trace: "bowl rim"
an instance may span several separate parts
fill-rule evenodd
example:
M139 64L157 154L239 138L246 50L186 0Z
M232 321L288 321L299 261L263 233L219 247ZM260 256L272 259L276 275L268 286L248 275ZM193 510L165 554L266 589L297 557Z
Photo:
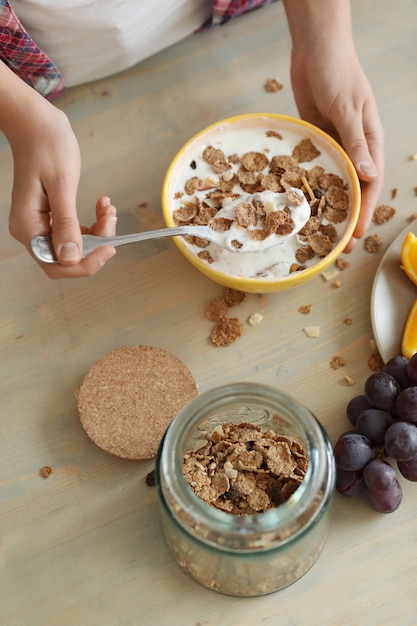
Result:
M293 116L277 113L261 113L240 114L219 120L207 126L195 134L180 148L172 159L163 180L161 201L163 218L167 226L174 226L168 195L168 190L173 170L176 166L179 159L195 141L224 124L233 124L243 120L248 120L256 118L266 118L283 122L288 122L307 129L329 143L342 159L346 165L348 180L351 187L352 202L350 209L349 223L340 239L330 253L302 271L292 273L286 276L271 279L233 275L212 268L187 247L181 237L173 237L175 243L185 257L198 269L209 278L223 285L233 284L247 291L275 291L278 285L283 289L290 288L306 281L323 271L341 254L352 236L359 218L361 202L361 190L359 178L352 161L344 149L336 140L323 130L311 123Z

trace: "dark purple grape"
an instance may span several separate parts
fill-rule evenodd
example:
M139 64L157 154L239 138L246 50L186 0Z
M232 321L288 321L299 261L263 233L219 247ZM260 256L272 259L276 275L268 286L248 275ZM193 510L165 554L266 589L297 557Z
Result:
M410 481L417 482L417 456L407 461L397 461L398 468L401 473L406 479Z
M366 398L370 404L376 408L388 411L392 411L395 407L396 398L397 398L401 390L400 385L394 377L384 372L376 372L369 377L366 381L364 390Z
M409 378L407 370L408 362L409 362L407 358L403 356L395 356L388 361L384 366L383 371L389 374L395 378L399 383L401 388L404 389L407 387L413 385Z
M408 461L417 456L417 427L407 422L401 421L395 422L387 429L385 436L385 449L387 454L394 459L398 461Z
M378 458L374 458L363 468L363 481L366 487L372 491L379 492L384 492L390 490L396 478L396 473L394 468L387 462Z
M409 360L408 364L407 365L407 373L409 378L413 384L417 384L417 354L414 354Z
M401 418L408 421L413 423L417 423L417 387L413 386L405 389L400 393L396 401L396 411Z
M346 413L348 419L355 427L356 421L360 413L364 410L371 407L371 405L366 398L365 395L359 395L352 398L349 402L347 406Z
M390 513L398 509L402 499L402 490L397 478L389 490L382 492L376 492L366 488L366 497L369 503L374 510L380 513Z
M342 494L346 496L355 496L359 494L363 489L362 471L353 471L353 472L342 469L338 467L336 473L336 489Z
M374 450L371 441L366 437L357 433L344 433L338 439L334 447L334 453L336 465L340 468L349 471L354 471L361 470L374 456Z
M391 413L380 409L370 408L371 409L366 409L358 416L356 424L357 431L361 434L369 438L374 444L381 445L384 443L385 434L387 429L394 422Z

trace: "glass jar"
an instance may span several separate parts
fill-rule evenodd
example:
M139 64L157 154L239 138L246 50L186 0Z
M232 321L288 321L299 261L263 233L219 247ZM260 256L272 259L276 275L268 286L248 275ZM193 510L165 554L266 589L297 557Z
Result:
M263 595L277 591L296 581L310 569L322 551L327 535L329 506L334 489L335 469L331 443L325 431L313 414L285 393L266 385L254 383L236 383L211 390L196 397L179 412L170 425L160 446L156 463L156 481L159 497L162 522L167 544L179 565L194 579L206 587L225 594L244 597ZM276 507L255 515L236 515L216 509L199 498L185 480L182 469L184 453L196 446L205 434L211 434L218 424L243 422L258 425L262 431L272 430L296 440L306 451L308 466L303 480L288 500Z

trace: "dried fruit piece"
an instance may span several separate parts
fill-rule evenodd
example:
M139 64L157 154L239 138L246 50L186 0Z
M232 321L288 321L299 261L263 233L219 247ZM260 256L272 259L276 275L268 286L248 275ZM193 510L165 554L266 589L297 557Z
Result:
M54 469L52 466L45 466L41 468L39 473L42 478L47 479L53 473Z
M248 322L251 326L255 326L259 324L263 319L263 317L261 314L257 313L254 313L248 317Z
M329 364L331 368L336 370L346 365L346 363L344 359L338 355L334 355L331 359Z
M271 93L277 92L283 89L283 85L278 79L274 78L267 78L267 79L264 86L265 91Z

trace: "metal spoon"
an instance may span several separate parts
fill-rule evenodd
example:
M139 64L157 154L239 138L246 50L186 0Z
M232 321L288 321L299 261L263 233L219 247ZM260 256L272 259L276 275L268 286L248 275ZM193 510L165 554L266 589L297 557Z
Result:
M222 233L215 231L208 226L196 226L186 225L118 236L108 237L101 237L90 235L82 235L83 248L82 253L82 259L98 248L105 245L118 246L136 242L180 235L190 235L211 241L230 251L237 252L256 252L276 245L294 234L294 232L288 235L273 235L274 239L270 240L266 239L258 242L257 250L255 249L245 250L245 243L243 243L241 248L236 248L226 242ZM53 247L51 236L47 236L39 235L32 238L30 244L34 256L39 260L45 263L58 263Z
M82 245L83 243L82 259L98 248L105 245L118 246L131 243L154 239L179 235L192 235L206 239L218 243L219 239L211 228L207 226L180 226L124 235L109 237L101 237L90 235L82 235ZM51 236L44 236L40 235L32 238L30 244L32 251L36 258L45 263L58 263L53 247Z

